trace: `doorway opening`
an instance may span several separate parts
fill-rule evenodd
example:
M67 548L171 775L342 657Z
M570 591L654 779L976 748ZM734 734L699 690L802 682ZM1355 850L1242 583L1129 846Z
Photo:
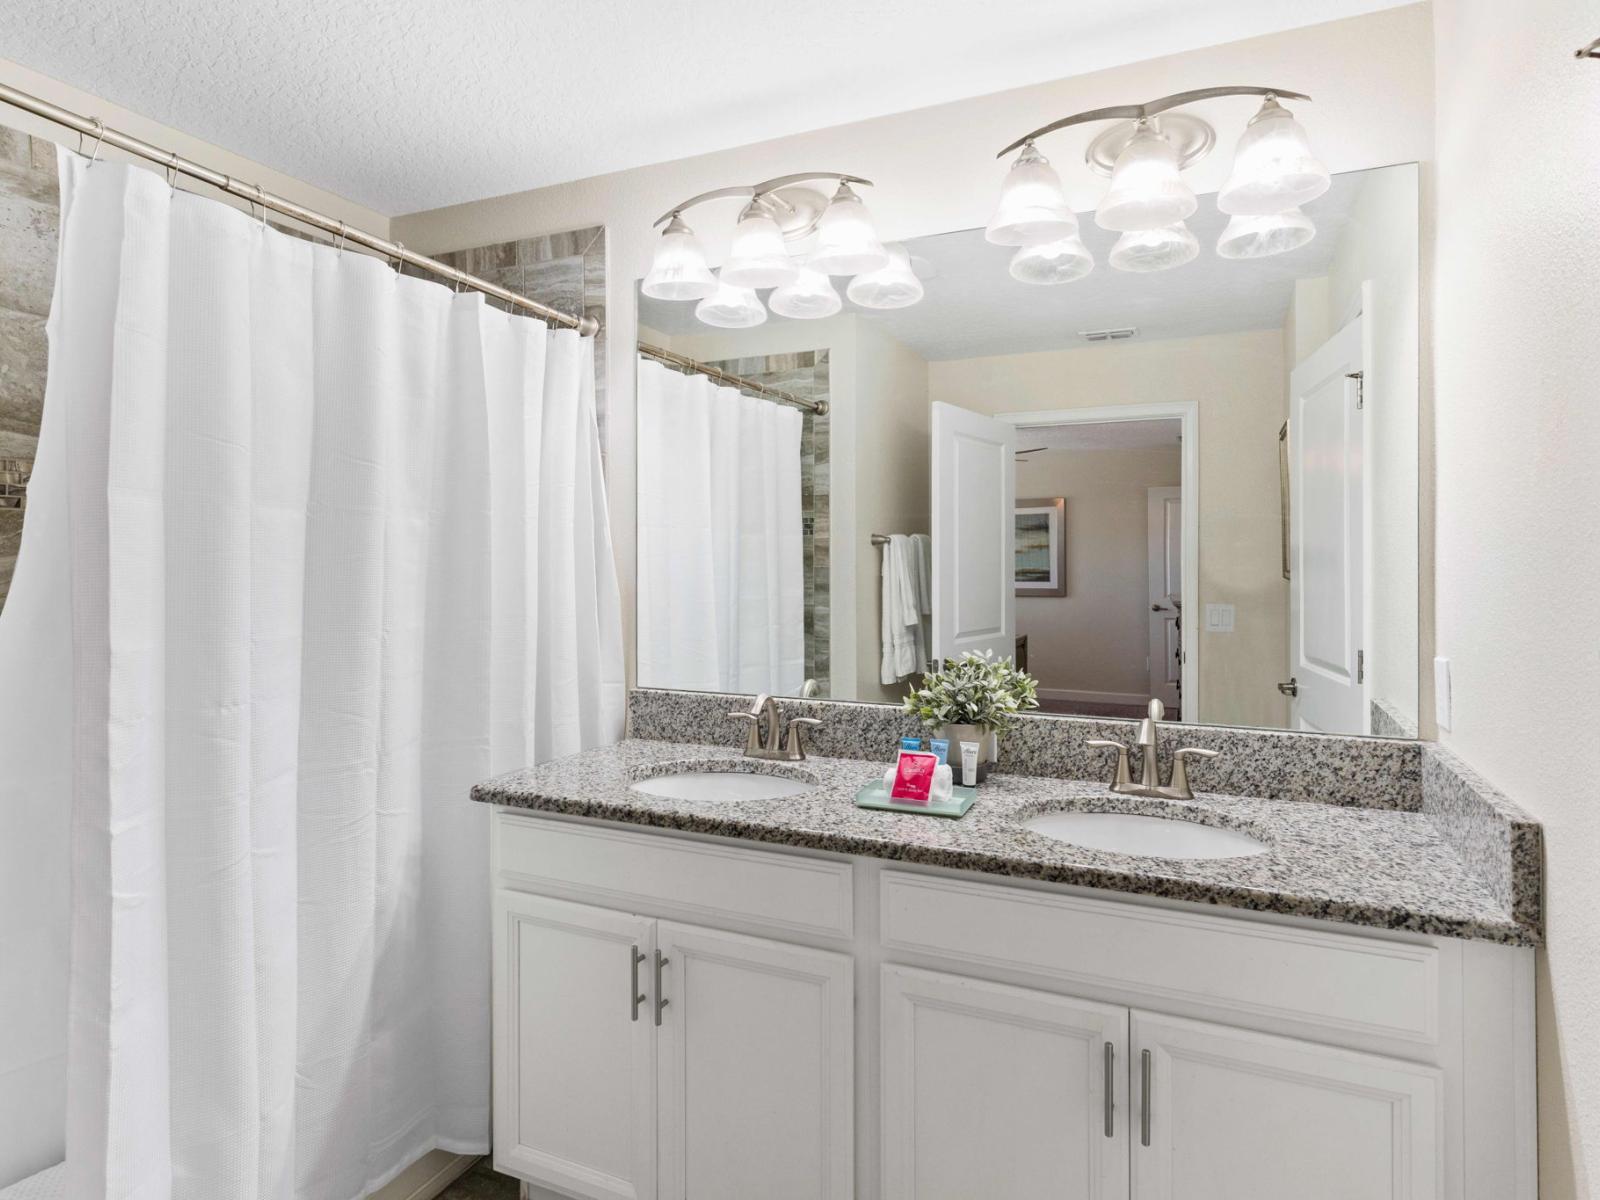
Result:
M1038 682L1041 712L1114 718L1143 717L1151 697L1162 700L1168 720L1195 720L1198 647L1185 638L1185 598L1197 594L1197 505L1185 502L1198 493L1194 405L1170 404L1012 414L1002 418L1016 426L1016 630L1019 655Z

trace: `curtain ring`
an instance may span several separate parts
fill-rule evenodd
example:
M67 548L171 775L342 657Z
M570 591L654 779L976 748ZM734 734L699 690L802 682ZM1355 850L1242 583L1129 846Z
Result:
M178 164L179 156L175 150L170 153L170 158L166 168L170 190L176 191L179 174Z
M91 118L96 131L96 139L92 151L89 166L92 167L98 159L99 154L105 131L104 123L99 117ZM80 131L80 152L81 154L82 131Z
M396 242L395 263L394 269L397 275L403 273L405 248L403 243Z
M261 209L259 217L261 228L265 229L267 225L265 195L264 190L258 182L254 186L258 202Z
M346 224L341 220L338 224L338 230L334 244L337 255L342 257L342 253L346 234Z

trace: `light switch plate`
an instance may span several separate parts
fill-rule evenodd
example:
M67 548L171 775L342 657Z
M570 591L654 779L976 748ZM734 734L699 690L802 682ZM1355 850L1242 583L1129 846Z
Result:
M1207 632L1218 633L1232 633L1235 628L1235 606L1228 604L1206 604L1205 609L1205 628Z
M1434 662L1435 688L1435 714L1438 727L1445 730L1451 729L1452 708L1450 662L1447 657L1435 657Z

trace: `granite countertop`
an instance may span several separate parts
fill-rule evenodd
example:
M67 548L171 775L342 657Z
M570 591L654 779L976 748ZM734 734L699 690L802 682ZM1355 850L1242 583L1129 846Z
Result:
M852 803L858 787L882 776L886 763L813 757L798 765L747 761L731 747L632 739L480 783L471 794L479 802L760 842L765 842L1389 929L1523 945L1535 944L1535 935L1508 912L1424 813L1206 794L1184 803L1118 795L1095 783L997 773L980 787L976 804L962 819L860 809ZM1166 814L1180 808L1187 819L1247 831L1270 846L1264 854L1232 859L1168 860L1087 849L1029 832L1020 823L1042 812L1071 809ZM816 790L784 798L731 802L689 801L650 796L630 790L630 783L691 764L697 769L747 769L817 782Z

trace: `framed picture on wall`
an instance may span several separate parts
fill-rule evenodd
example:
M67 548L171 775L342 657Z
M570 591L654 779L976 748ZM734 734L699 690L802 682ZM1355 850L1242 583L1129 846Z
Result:
M1063 596L1067 594L1066 559L1065 498L1057 497L1041 499L1018 499L1015 508L1015 592L1017 596Z

